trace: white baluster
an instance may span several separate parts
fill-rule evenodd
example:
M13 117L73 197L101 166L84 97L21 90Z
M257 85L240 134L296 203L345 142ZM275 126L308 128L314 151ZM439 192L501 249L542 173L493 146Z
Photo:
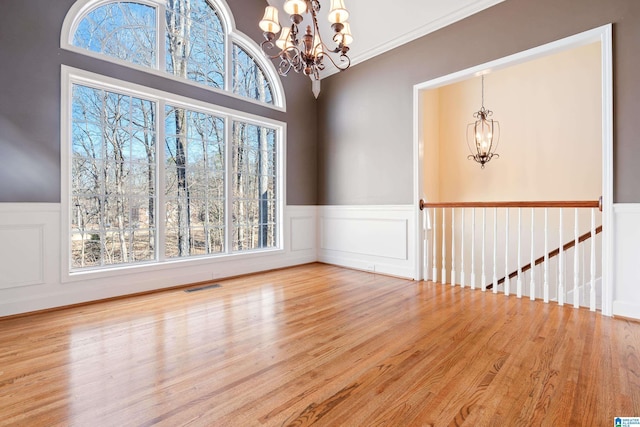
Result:
M451 241L452 239L451 248L451 285L455 287L456 280L455 261L456 263L455 256L455 208L451 208Z
M432 236L433 241L432 244L432 279L434 283L438 283L437 272L437 263L436 259L437 245L437 238L436 240L437 231L436 233L437 228L436 223L437 225L436 219L437 209L433 207L433 213Z
M471 245L472 243L471 252L471 288L475 290L475 233L476 225L475 210L475 206L472 210L472 234Z
M493 292L495 295L498 291L497 266L497 209L498 208L494 207L494 216L493 239L493 275L492 279L493 287Z
M518 236L517 243L518 241L517 254L517 298L522 298L522 279L521 250L521 236L522 208L518 208Z
M441 270L442 268L441 275L442 275L441 279L441 283L444 284L446 283L446 263L445 265L446 257L446 213L445 208L442 208L442 255Z
M482 248L481 255L482 253L481 278L481 289L483 292L486 291L486 287L485 260L485 253L486 221L486 208L483 208L482 213Z
M549 302L549 283L548 279L549 259L548 252L549 254L548 247L548 208L545 208L544 213L545 213L544 238L544 298L544 302L547 303Z
M530 260L531 264L530 272L531 270L530 279L530 300L535 300L535 234L534 230L535 218L535 210L533 207L531 210L531 247Z
M464 251L465 229L465 210L463 207L461 210L461 272L460 277L460 283L463 288L465 285L465 281L464 258Z
M579 308L580 304L579 283L579 256L578 252L579 246L579 237L578 214L578 208L575 208L574 221L574 279L573 304L574 308Z
M595 220L595 209L591 209L591 243L590 266L590 276L591 281L590 292L590 310L595 312L596 308L596 292L595 283L596 267L595 244L596 235Z
M560 208L559 215L559 250L558 273L558 296L557 294L558 305L563 306L564 304L564 262L563 239L563 210L564 209Z
M506 215L505 222L506 220L505 233L505 269L504 294L508 296L510 293L510 281L509 274L510 274L508 266L509 254L509 212L509 208L506 208L505 217Z

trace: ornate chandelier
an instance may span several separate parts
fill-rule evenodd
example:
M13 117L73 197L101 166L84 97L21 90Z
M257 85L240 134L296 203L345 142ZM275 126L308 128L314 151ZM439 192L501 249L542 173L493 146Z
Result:
M495 153L498 144L500 133L500 129L499 122L489 118L493 115L493 111L485 109L484 104L484 75L482 75L482 105L480 110L472 115L478 120L467 125L467 143L471 154L467 157L481 164L481 168L494 157L498 158L500 156Z
M344 5L344 0L331 0L331 7L328 18L334 33L333 37L336 47L331 49L324 43L320 34L317 19L317 15L320 10L320 0L286 0L283 7L286 13L290 14L291 27L284 27L277 41L276 35L281 29L278 18L278 9L273 6L267 6L263 19L258 23L264 34L265 41L260 45L267 56L272 59L279 59L278 72L285 77L291 69L298 73L302 73L316 80L320 79L319 72L325 69L324 59L328 58L338 70L343 71L350 67L350 58L346 55L349 50L348 46L353 40L348 22L349 14ZM300 37L298 26L302 22L304 13L310 14L312 25L308 25L304 34ZM329 53L338 54L339 61L334 60ZM279 51L272 55L275 46Z

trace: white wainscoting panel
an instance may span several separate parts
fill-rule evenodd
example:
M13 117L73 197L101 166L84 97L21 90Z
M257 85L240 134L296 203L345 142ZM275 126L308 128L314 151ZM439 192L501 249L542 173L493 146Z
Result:
M32 292L32 287L57 279L56 251L58 244L57 232L59 225L59 204L0 204L0 290L5 289L28 287L29 288L11 292Z
M44 255L42 249L44 245L44 225L23 225L17 224L13 227L5 226L0 227L0 242L11 242L11 245L0 245L0 288L8 288L44 284Z
M319 241L318 258L321 262L369 271L409 278L413 278L416 264L414 249L416 235L414 205L388 206L322 206L318 208L319 222Z
M283 222L283 250L258 252L247 254L174 261L156 265L130 266L113 269L105 272L86 272L69 275L61 262L61 204L17 203L0 203L0 317L73 304L200 282L313 262L317 261L316 242L317 206L285 206Z
M640 319L640 204L636 203L632 204L614 204L614 252L614 285L613 314L636 319Z
M290 229L291 235L290 242L290 247L292 252L296 252L313 250L315 253L316 239L316 222L317 218L315 214L314 215L302 216L294 216L290 217Z

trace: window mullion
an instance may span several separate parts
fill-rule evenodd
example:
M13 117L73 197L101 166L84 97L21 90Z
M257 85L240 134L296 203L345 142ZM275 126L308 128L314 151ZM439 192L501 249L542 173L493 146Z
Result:
M166 45L165 47L167 36L166 13L166 8L164 4L158 4L157 9L156 20L157 18L156 27L157 28L156 35L156 43L157 49L156 62L156 68L160 71L166 71Z
M157 137L156 142L156 177L157 181L156 186L156 198L157 202L156 207L156 257L161 262L166 260L165 246L166 242L166 191L165 187L166 181L165 172L165 167L166 161L164 148L166 135L165 122L165 112L166 102L160 98L157 102L156 125L156 133Z
M233 217L232 213L233 205L232 161L233 128L233 119L226 115L225 122L225 166L224 170L225 176L225 246L224 253L231 253L233 248L232 240L234 235L233 230Z
M106 145L104 142L101 147L103 168L100 172L101 176L100 187L100 193L101 202L100 209L104 210L105 208L107 190L106 189L106 178L104 170L107 165L107 152ZM106 238L106 228L104 223L104 219L99 222L100 240L100 266L105 266L105 259L104 242ZM105 91L101 90L101 110L100 114L101 126L103 133L102 137L105 137L104 131L107 122L106 115L106 108ZM102 215L103 218L107 215Z
M230 34L226 34L225 39L225 87L226 91L233 93L233 78L232 80L233 72L233 43Z

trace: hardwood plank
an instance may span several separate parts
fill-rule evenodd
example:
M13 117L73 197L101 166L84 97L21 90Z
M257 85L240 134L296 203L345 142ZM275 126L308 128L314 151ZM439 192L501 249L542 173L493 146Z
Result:
M611 425L614 416L640 416L640 322L608 318L588 311L427 282L416 282L318 264L219 281L221 287L190 293L177 289L14 318L0 319L0 426L286 426L323 425L376 426L423 425L472 426L533 425Z

